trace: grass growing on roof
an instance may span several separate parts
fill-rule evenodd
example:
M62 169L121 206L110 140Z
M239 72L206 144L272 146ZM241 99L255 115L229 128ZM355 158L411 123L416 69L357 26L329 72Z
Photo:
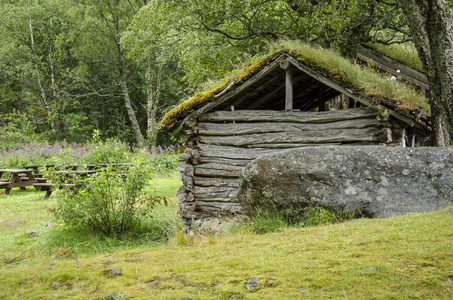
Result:
M419 58L418 53L415 47L412 42L406 42L408 43L398 44L385 45L379 44L368 44L368 46L379 52L400 62L404 64L420 71L424 73L424 69L422 63Z
M232 81L239 82L245 80L250 76L256 73L263 67L274 57L283 52L287 52L296 57L299 62L324 72L328 77L344 83L358 88L363 91L363 94L379 99L386 99L395 102L400 109L407 111L420 107L429 112L428 100L413 88L401 82L390 80L390 76L384 76L375 72L370 68L363 67L341 56L336 52L324 49L318 46L313 46L296 41L282 41L270 47L271 53L256 60L250 64L244 71L225 80L208 92L197 93L196 95L182 103L165 115L161 123L164 128L169 127L186 116L194 110L214 100L216 95L226 88Z
M331 78L351 84L363 91L365 95L380 99L387 99L396 103L400 109L407 111L420 107L429 112L428 100L413 88L405 83L399 81L391 80L391 75L383 75L376 72L370 68L363 67L341 56L337 53L331 50L327 50L317 46L312 46L305 44L292 41L285 41L274 46L276 50L287 49L289 53L296 57L298 61L305 64L324 71Z

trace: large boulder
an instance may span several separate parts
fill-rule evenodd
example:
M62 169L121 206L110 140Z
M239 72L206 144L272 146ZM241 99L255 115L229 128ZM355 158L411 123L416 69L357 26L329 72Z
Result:
M415 212L424 212L440 210L453 204L453 148L436 148L428 147L412 148L373 146L329 146L325 147L310 147L287 150L271 155L262 156L251 162L242 173L238 197L246 213L251 214L261 211L276 209L290 216L300 214L307 206L320 206L335 212L381 218L395 216Z

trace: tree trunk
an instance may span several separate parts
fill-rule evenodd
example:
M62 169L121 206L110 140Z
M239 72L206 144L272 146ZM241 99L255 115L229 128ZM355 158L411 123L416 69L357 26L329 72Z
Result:
M41 95L41 98L44 104L44 105L51 128L53 134L55 134L55 126L54 121L52 117L52 113L50 105L49 105L46 93L40 77L39 67L37 62L34 62L34 67L36 71L37 80ZM30 42L30 50L37 60L36 55L34 39L34 35L33 24L31 16L29 14L28 18L29 20Z
M130 97L127 84L127 70L125 62L124 53L121 47L120 40L119 23L119 19L118 15L113 17L114 25L115 41L118 54L118 65L120 76L120 84L126 109L134 131L139 148L145 145L143 136L140 130L140 127L136 117L136 115L132 107L132 103ZM118 6L119 2L115 5Z
M433 131L433 144L436 146L445 146L445 142L449 140L453 137L453 41L453 14L447 3L442 0L397 0L403 10L410 28L412 37L415 44L424 67L430 84L431 108ZM442 133L447 132L447 137ZM444 123L446 128L442 128Z
M156 120L157 109L159 104L160 97L158 96L160 95L161 81L160 82L162 68L160 66L157 71L157 77L155 89L153 91L153 85L151 79L151 64L149 59L146 60L146 75L147 97L147 130L148 136L151 141L153 147L152 148L155 152L156 142L156 137L158 128L158 124Z
M119 48L119 63L120 81L120 85L122 90L125 106L135 134L139 147L144 147L144 141L143 136L140 130L140 127L135 114L134 109L133 111L131 100L129 94L127 83L127 76L125 64L124 59L124 55L123 51ZM118 49L120 46L118 44Z

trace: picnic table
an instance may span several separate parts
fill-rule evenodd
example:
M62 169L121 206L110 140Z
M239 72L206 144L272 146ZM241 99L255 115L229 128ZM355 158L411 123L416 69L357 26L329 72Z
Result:
M62 175L68 177L72 177L77 176L84 177L91 174L96 173L96 171L94 170L84 170L72 171L66 170L64 171L54 171L53 173L58 175Z
M61 170L52 171L53 173L66 178L83 177L96 173L100 169L108 167L112 167L114 170L117 167L125 167L127 168L133 164L129 163L112 163L110 164L100 164L78 165L47 165L43 166L39 165L34 165L24 166L20 169L0 169L0 189L5 189L5 193L9 194L12 188L18 187L24 189L28 186L33 186L38 191L46 191L46 197L49 197L52 193L52 188L55 186L62 188L68 187L77 189L76 185L72 183L65 183L64 179L59 184L47 182L48 178L44 178L39 172L40 168L45 167L49 172L49 168L56 168ZM2 175L9 172L10 176L7 182L6 179L2 179ZM122 176L125 177L127 173L126 169ZM87 168L84 170L78 170L78 168ZM59 168L65 168L62 170Z
M9 194L12 188L20 187L23 191L27 186L32 186L36 181L34 174L34 169L0 169L0 189L5 189L5 194ZM3 178L3 174L9 174L9 178ZM7 179L9 181L3 181Z

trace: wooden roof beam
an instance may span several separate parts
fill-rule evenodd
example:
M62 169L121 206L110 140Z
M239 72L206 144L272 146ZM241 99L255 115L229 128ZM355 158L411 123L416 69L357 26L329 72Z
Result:
M270 99L273 97L284 88L286 88L286 80L285 83L281 85L265 96L252 104L245 109L247 110L251 110L255 109L265 103ZM297 84L300 81L305 78L306 78L306 74L302 74L293 79L293 85ZM286 72L285 74L285 79L286 77ZM281 103L281 101L278 102ZM285 100L286 102L286 97Z
M277 76L274 76L269 80L262 85L258 86L257 88L243 96L239 98L234 102L223 110L230 110L230 107L233 106L235 106L234 107L239 105L247 99L255 94L259 93L260 92L267 86L274 83L279 80L282 76L282 74L278 74Z

